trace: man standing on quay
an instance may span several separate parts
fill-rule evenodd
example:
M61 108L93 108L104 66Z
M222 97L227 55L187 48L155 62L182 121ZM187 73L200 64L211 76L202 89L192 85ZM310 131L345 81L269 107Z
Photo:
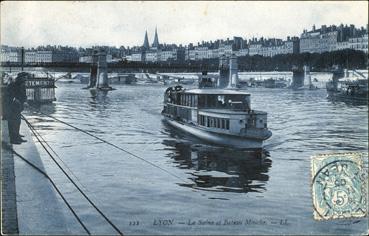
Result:
M21 144L22 142L26 142L26 140L23 140L19 133L21 121L21 113L24 108L24 103L27 99L26 93L25 82L29 74L25 72L20 72L17 76L14 81L11 81L8 85L6 90L7 94L7 108L6 117L8 121L8 125L10 140L12 144Z

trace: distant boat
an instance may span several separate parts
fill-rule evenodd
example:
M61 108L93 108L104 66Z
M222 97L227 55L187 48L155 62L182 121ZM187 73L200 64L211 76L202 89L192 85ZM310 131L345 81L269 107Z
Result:
M88 84L90 79L89 80L89 76L80 74L78 74L72 78L77 82L78 81L83 84Z
M55 79L55 82L64 83L72 83L74 82L71 76L71 74L69 71L68 73L59 77Z
M109 76L108 79L110 84L133 84L137 82L137 77L136 79L135 74L116 74L118 75Z
M345 101L351 101L368 102L368 78L363 75L355 76L343 77L345 74L340 71L333 71L333 77L326 85L326 89L328 94L328 98Z
M264 87L267 88L283 88L287 87L287 81L282 78L278 79L277 79L269 78L271 79L264 80Z

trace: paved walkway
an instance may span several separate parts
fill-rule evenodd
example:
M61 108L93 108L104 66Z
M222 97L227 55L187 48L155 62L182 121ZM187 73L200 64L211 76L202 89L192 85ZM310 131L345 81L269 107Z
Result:
M19 234L47 235L54 234L86 234L79 225L48 179L20 158L14 155L14 162L16 194L16 208L18 219ZM42 159L29 129L26 124L22 120L21 129L21 133L25 136L26 142L19 145L13 145L13 149L19 154L42 170L46 172L43 163ZM40 147L40 152L44 151Z

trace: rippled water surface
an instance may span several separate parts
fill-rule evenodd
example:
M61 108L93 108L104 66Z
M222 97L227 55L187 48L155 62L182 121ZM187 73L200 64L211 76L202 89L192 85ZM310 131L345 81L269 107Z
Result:
M82 84L58 84L56 91L57 100L54 104L41 106L42 111L87 131L151 162L154 166L65 125L32 111L26 113L27 117L53 148L62 161L62 165L109 218L126 234L318 234L351 234L364 232L367 227L368 219L337 221L314 221L310 185L310 155L339 151L366 151L368 146L368 109L366 105L350 104L326 100L326 90L304 91L293 91L285 89L249 89L253 109L268 111L268 125L274 135L264 144L264 151L232 150L206 144L186 134L180 133L163 123L161 114L164 86L115 85L116 90L97 98L92 98L88 90L82 90ZM45 152L38 146L46 169L58 184L92 233L101 234L110 234L115 232L87 203L49 159ZM71 230L76 233L84 231L70 215Z

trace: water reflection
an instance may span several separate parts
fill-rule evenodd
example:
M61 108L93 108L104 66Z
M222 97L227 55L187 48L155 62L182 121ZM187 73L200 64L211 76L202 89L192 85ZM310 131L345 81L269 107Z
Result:
M169 147L174 151L167 155L176 163L178 168L187 169L191 170L190 174L192 175L191 179L194 184L179 184L182 186L210 191L233 192L261 192L266 190L265 184L269 179L268 172L272 162L268 157L268 153L264 150L235 150L199 144L193 144L181 142L174 140L164 140L163 144Z
M25 109L25 113L26 115L30 115L33 113L38 113L38 111L40 111L45 114L48 115L52 115L57 112L56 108L56 104L54 103L47 103L43 104L29 104L26 110Z
M109 97L108 95L108 91L99 91L95 93L95 96L91 96L89 102L90 106L93 110L97 110L102 113L105 113L107 109L108 109L111 102Z

